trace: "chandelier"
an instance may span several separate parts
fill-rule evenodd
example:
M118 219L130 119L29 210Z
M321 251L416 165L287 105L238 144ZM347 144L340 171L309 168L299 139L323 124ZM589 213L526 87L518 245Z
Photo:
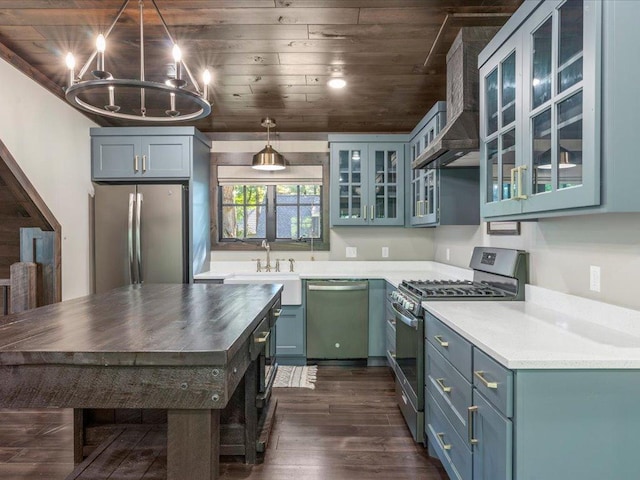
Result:
M124 79L116 78L105 69L106 40L131 0L125 0L112 23L105 32L97 37L95 49L80 71L75 75L75 59L72 53L67 53L66 62L69 73L68 85L65 95L68 102L79 108L92 113L112 118L152 122L169 122L195 120L208 116L211 112L211 105L208 99L208 89L211 78L209 71L205 69L202 76L203 90L182 57L180 49L171 34L155 0L150 0L173 47L173 72L163 74L164 82L145 80L144 19L144 0L139 0L140 38L140 68L139 79ZM139 108L124 112L118 104L118 98L135 103L139 101ZM95 70L91 71L92 78L82 79L95 59ZM183 69L191 84L189 88L187 80L183 78Z

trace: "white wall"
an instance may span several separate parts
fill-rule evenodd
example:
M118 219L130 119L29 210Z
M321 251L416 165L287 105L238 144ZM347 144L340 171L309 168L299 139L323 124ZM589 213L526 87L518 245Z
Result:
M89 127L98 126L83 115L4 61L0 59L0 138L62 226L62 299L74 298L90 293L89 218L89 194L93 192L90 180L90 148Z
M486 234L486 223L479 227L440 227L435 230L435 261L467 267L473 246L480 245L524 249L530 253L530 283L538 286L631 308L640 309L640 214L600 214L541 219L536 222L522 222L521 236L490 236ZM601 267L601 292L590 291L589 274L591 265ZM450 249L450 262L446 261L446 249Z

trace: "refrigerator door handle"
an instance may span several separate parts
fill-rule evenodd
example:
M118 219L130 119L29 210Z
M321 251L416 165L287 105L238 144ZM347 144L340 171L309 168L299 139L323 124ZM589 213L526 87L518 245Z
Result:
M143 199L143 193L137 193L136 204L136 251L137 263L138 283L142 284L144 280L143 277L143 263L141 247L141 210Z
M134 207L135 201L135 197L133 193L129 193L128 221L128 229L127 233L128 237L128 248L129 270L129 283L131 284L136 283L135 266L134 256L133 223Z

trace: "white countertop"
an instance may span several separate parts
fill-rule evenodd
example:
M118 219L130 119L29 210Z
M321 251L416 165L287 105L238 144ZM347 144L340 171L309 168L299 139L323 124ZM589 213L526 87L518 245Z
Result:
M471 270L429 261L297 261L294 266L295 272L303 279L330 279L353 278L384 279L396 286L403 280L452 279L471 279L473 275ZM236 274L255 273L255 262L239 262L212 262L210 271L194 276L196 280L217 279L224 279ZM289 262L281 262L281 273L288 272Z
M506 367L512 369L640 369L640 312L527 285L526 302L492 301L443 301L423 302L423 306L447 325Z

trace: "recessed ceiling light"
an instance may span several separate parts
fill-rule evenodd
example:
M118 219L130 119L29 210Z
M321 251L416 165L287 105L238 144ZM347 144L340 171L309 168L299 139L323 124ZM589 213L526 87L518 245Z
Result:
M346 81L342 78L333 78L328 81L328 86L332 88L339 89L344 88L346 85Z

